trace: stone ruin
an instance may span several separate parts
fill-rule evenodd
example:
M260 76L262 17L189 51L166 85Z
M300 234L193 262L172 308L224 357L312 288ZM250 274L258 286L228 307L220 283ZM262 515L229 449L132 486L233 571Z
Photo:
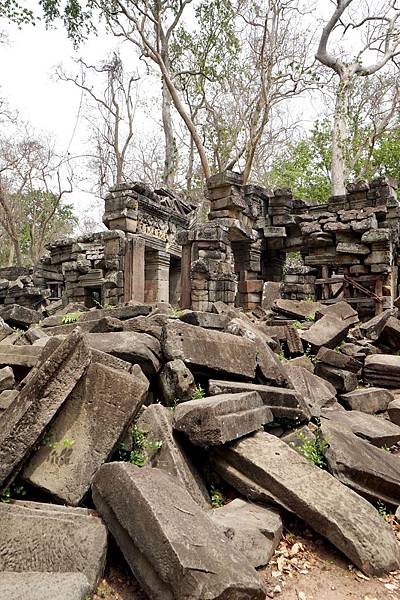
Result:
M228 171L211 177L207 183L207 195L210 205L207 222L189 226L195 206L163 189L154 192L142 184L123 185L112 189L105 199L104 223L109 230L85 237L61 240L48 246L48 255L32 270L10 268L0 269L0 304L18 304L30 307L44 307L49 301L62 299L64 303L82 303L86 306L113 306L131 301L146 302L166 302L176 306L209 312L214 302L221 301L244 310L269 309L275 298L318 301L330 304L344 299L366 318L393 306L393 302L399 293L398 284L399 213L400 208L394 183L384 178L350 185L346 196L330 198L327 204L317 204L293 199L290 189L278 189L273 192L255 185L243 185L240 174ZM287 267L286 257L297 253L297 265Z
M12 268L0 284L0 446L0 598L10 600L90 600L116 550L107 544L111 534L141 590L140 600L261 600L279 596L285 584L281 536L294 515L317 536L325 537L346 559L369 577L382 576L397 591L400 562L400 301L397 288L398 207L394 186L383 180L350 188L347 197L331 199L325 206L293 200L288 190L268 191L255 186L243 186L238 175L229 172L210 179L207 190L211 207L207 222L189 227L193 207L161 189L157 194L138 184L116 188L106 198L105 222L109 231L51 245L48 254L31 272ZM294 251L301 253L302 266L286 268L285 255ZM383 506L396 515L384 520L377 510ZM262 570L270 563L275 571L271 582ZM215 489L221 490L219 508L212 502ZM314 450L313 461L305 450L307 442Z

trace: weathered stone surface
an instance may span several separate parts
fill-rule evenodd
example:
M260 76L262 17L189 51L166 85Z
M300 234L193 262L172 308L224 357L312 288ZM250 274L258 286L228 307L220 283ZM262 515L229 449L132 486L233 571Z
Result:
M395 356L384 354L377 354L375 355L367 356L364 365L364 382L377 386L392 388L400 388L400 356Z
M8 367L1 368L0 371L0 392L12 389L15 384L15 380L13 371L11 367L7 366Z
M0 597L5 600L86 600L90 593L90 586L86 577L80 573L48 573L26 572L15 573L9 572L2 572L0 579Z
M258 576L246 559L232 546L223 533L218 530L206 514L193 500L185 489L179 485L176 479L158 469L143 469L124 463L109 463L101 467L95 476L92 488L94 502L122 551L134 574L152 600L183 600L187 598L194 600L237 600L241 599L264 600L265 594Z
M18 390L4 390L4 391L0 393L0 411L3 411L9 407L11 403L15 400L18 395Z
M256 349L257 357L257 365L261 374L264 383L286 387L288 384L286 374L282 365L277 356L271 348L274 342L265 332L262 328L254 324L244 317L232 319L227 326L227 331L234 335L243 337L253 342Z
M391 401L387 409L389 417L392 423L396 424L396 425L400 426L400 399L396 399L392 401Z
M314 364L308 356L304 355L298 357L292 358L287 361L287 365L290 366L302 367L306 369L312 373L314 373Z
M0 416L0 490L5 489L10 483L41 438L44 432L88 366L91 358L91 353L79 330L76 330L56 349L28 380L26 384L16 399Z
M303 399L309 411L312 416L319 417L322 408L333 405L336 401L336 389L328 382L307 370L302 367L287 365L285 369L297 395Z
M316 357L318 361L326 365L331 366L337 369L343 369L350 372L354 373L359 374L363 366L362 362L350 356L334 350L323 347L319 351Z
M146 334L131 332L114 332L106 334L96 333L92 333L86 334L87 341L90 347L112 355L133 364L137 363L146 375L153 375L160 370L160 365L161 351L159 342L153 337Z
M222 447L214 450L217 470L230 483L251 500L269 501L273 496L277 504L294 513L343 552L356 566L366 573L378 575L398 568L400 561L400 550L391 528L380 516L372 505L338 481L330 474L318 468L280 439L263 432L258 432L227 447Z
M272 306L273 311L293 319L297 319L314 318L317 311L323 310L323 305L317 302L299 301L295 300L277 299Z
M106 316L96 321L94 321L94 325L91 329L91 333L99 333L118 332L123 330L123 322L116 318L111 316Z
M319 319L326 315L332 315L348 323L353 325L359 321L358 314L356 310L352 308L350 304L344 301L341 301L334 304L324 306L316 311L315 315L316 319Z
M199 474L192 463L189 453L185 451L183 440L174 435L172 427L173 417L171 410L159 404L154 404L146 408L136 423L137 427L147 433L146 439L152 442L162 442L161 448L148 447L144 449L148 464L152 467L158 468L177 478L181 485L185 487L194 500L202 507L209 508L209 496L205 486Z
M11 504L0 504L0 518L2 526L2 534L0 538L0 571L24 572L37 571L60 573L69 572L79 572L86 576L93 592L103 572L107 547L107 531L102 521L93 511L32 502L22 502L18 501Z
M161 325L156 317L165 317L164 321L168 319L163 315L156 315L148 317L137 317L133 319L129 319L123 322L123 331L134 331L140 333L144 333L152 336L159 340L161 339L162 329L162 323Z
M313 350L318 350L323 346L333 349L341 343L345 338L351 326L347 321L344 321L332 315L329 314L324 316L316 322L307 330L301 332L301 337L304 345L310 345Z
M206 398L193 400L178 405L175 411L173 426L175 430L184 432L193 444L203 446L223 444L236 439L257 430L265 424L273 420L273 415L269 408L264 405L263 401L257 392L243 392L235 394L223 394Z
M302 396L292 389L288 389L257 384L241 382L214 380L209 380L209 392L212 396L223 394L247 392L253 391L258 393L263 401L264 405L270 409L275 419L276 418L282 417L294 420L305 421L310 420L311 414Z
M382 331L389 319L393 316L395 317L398 313L398 309L388 309L377 315L368 321L360 325L360 332L365 336L374 341L378 339Z
M197 370L205 370L213 372L225 373L252 379L255 375L257 360L257 351L252 341L226 333L212 330L207 330L178 321L167 322L164 327L162 339L162 347L167 360L181 359L191 367Z
M394 317L390 317L383 328L381 334L379 338L379 344L382 344L392 352L395 353L400 349L400 321Z
M360 411L366 413L373 414L384 411L386 410L390 402L394 401L394 397L387 389L370 387L368 388L357 389L351 392L340 395L340 400L346 409Z
M41 356L42 348L35 346L25 346L5 345L0 345L0 365L19 366L30 368L37 364Z
M248 560L255 568L265 566L271 558L281 539L283 530L282 520L277 510L272 508L253 503L237 498L225 506L213 510L210 514L212 519L224 532L226 536L233 544Z
M48 337L44 330L40 327L36 325L27 330L25 334L26 339L32 344L40 340Z
M367 440L372 444L379 447L386 446L391 446L400 440L400 427L391 422L373 415L358 411L353 410L349 411L330 411L322 410L322 416L348 428L356 435Z
M0 316L0 342L2 341L13 333L14 330L5 323Z
M179 359L173 361L167 362L161 371L159 379L160 390L164 403L168 406L175 406L177 403L191 400L196 388L194 377L183 361Z
M356 374L352 372L330 366L320 362L318 362L315 369L315 374L332 384L339 393L346 393L355 390L358 384L358 380Z
M307 425L303 425L303 426L295 428L284 434L279 438L283 441L288 444L292 447L297 448L303 446L305 440L315 440L315 435Z
M40 318L38 312L29 308L21 306L17 304L11 305L5 305L0 308L0 316L9 326L16 327L26 329L31 325L39 322Z
M277 299L280 298L280 290L281 282L276 282L268 281L264 283L262 296L262 300L261 304L262 308L266 310L270 310Z
M325 454L329 470L340 481L368 499L380 500L391 505L396 506L400 504L400 461L397 457L382 449L376 447L352 433L350 429L343 427L343 425L322 419L321 426L323 438L330 444Z
M230 319L227 314L219 314L207 312L193 311L188 311L178 318L182 321L189 324L198 326L209 329L214 329L223 330L226 326Z
M134 368L136 374L131 374L96 363L92 363L71 394L52 424L47 434L48 442L40 447L34 454L23 471L23 476L26 481L48 492L61 501L75 506L81 503L89 489L93 475L100 466L109 459L120 439L133 420L143 403L149 386L137 364Z

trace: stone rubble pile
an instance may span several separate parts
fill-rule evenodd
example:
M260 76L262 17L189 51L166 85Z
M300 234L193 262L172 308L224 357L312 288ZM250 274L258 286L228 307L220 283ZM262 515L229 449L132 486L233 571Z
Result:
M400 548L392 530L376 509L382 504L394 511L400 504L400 325L398 308L388 309L366 322L359 322L358 313L344 301L329 305L299 300L276 299L270 311L247 312L216 302L211 313L174 309L165 303L147 304L133 303L106 309L81 310L73 305L47 316L17 304L0 307L0 597L9 600L87 600L95 591L106 565L108 533L115 539L133 573L150 600L263 600L266 596L265 581L257 570L267 565L280 542L288 515L293 514L329 541L366 575L381 575L400 568Z

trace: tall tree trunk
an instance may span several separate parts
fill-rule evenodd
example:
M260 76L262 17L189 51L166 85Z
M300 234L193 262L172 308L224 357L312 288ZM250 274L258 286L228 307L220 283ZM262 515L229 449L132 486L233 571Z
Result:
M189 193L192 189L193 174L194 162L194 145L193 138L190 134L189 156L188 161L188 165L186 177L187 186L187 190Z
M15 254L15 248L12 240L10 238L9 242L9 246L8 263L8 267L13 266Z
M177 159L178 161L176 142L174 135L172 116L172 98L164 77L162 75L162 119L165 142L165 154L163 178L163 183L168 187L173 188L175 183L177 170ZM164 39L163 44L163 48L161 53L162 59L168 71L170 71L170 66L168 52L168 43Z
M331 192L333 196L345 195L346 191L346 179L347 175L346 154L346 145L348 141L348 115L349 109L350 79L346 76L341 76L340 82L337 90L334 119L332 142L332 157L331 180Z

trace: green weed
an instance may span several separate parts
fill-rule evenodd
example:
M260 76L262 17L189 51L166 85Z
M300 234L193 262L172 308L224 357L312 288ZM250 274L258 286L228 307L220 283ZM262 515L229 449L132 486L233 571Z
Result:
M213 508L219 508L225 505L225 501L224 497L221 491L216 488L216 487L212 486L210 492L211 504Z
M122 445L118 448L119 454L119 459L126 462L128 462L142 468L147 462L147 456L145 450L150 449L159 450L163 445L162 441L152 441L148 439L149 433L135 425L130 432L132 440L132 450L128 450Z
M200 386L202 385L197 385L192 395L192 399L195 400L204 398L206 395L205 390Z
M302 434L298 436L299 439L302 443L302 445L298 447L298 451L308 460L320 468L325 469L327 465L325 457L325 453L329 445L328 441L323 437L319 429L318 428L315 435L315 439L309 439Z
M63 316L62 320L62 324L71 324L79 321L80 318L82 313L78 312L73 312L75 313L69 313Z

